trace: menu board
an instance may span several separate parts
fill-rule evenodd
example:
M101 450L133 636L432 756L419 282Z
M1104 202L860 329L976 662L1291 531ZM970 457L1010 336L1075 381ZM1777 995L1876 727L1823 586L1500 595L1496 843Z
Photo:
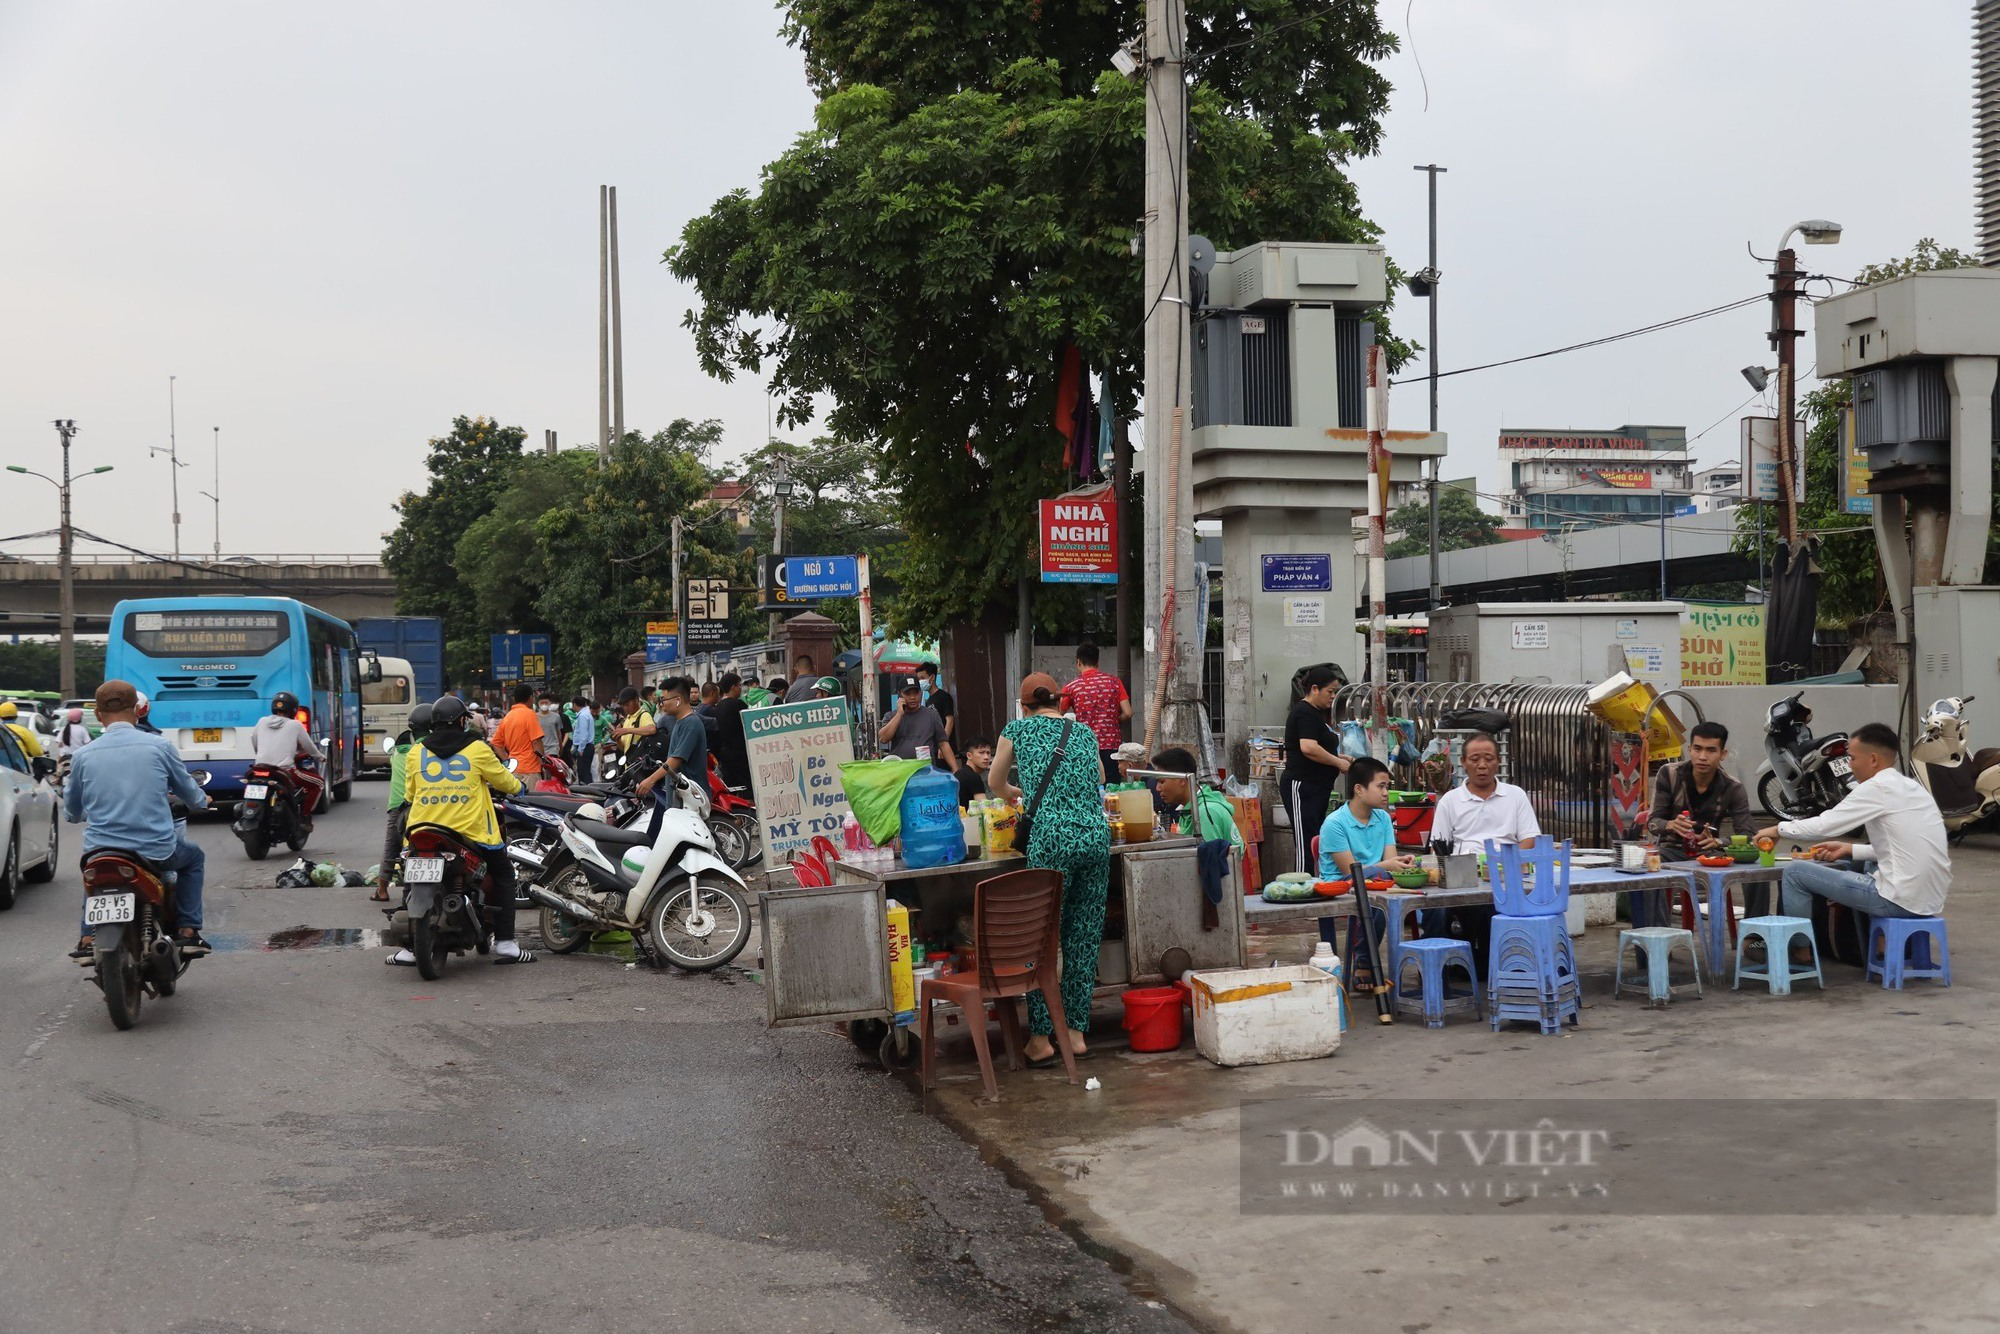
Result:
M851 713L844 697L745 709L742 718L767 867L785 864L794 852L808 850L815 835L823 835L838 844L849 805L842 783L840 765L854 760Z

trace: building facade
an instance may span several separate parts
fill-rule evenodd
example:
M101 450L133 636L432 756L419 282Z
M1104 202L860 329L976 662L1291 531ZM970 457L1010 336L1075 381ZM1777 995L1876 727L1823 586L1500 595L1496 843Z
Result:
M1689 505L1693 494L1693 465L1683 426L1628 425L1608 430L1526 429L1504 432L1499 439L1500 457L1509 468L1510 487L1505 518L1509 526L1547 530L1571 526L1629 522L1652 518Z

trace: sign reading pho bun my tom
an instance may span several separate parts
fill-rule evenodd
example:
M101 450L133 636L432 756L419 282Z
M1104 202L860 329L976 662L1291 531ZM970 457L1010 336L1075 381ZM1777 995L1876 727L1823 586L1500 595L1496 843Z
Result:
M1108 488L1093 494L1075 495L1040 501L1041 582L1117 583L1118 532L1115 506Z
M794 852L809 850L814 835L823 835L839 844L842 822L850 807L841 780L840 764L854 761L851 716L846 699L838 697L792 704L778 704L744 710L742 718L767 867L783 865Z

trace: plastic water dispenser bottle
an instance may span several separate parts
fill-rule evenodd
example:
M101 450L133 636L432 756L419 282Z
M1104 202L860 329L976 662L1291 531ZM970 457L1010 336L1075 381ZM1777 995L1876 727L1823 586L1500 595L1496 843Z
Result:
M1341 1033L1347 1032L1350 1027L1342 965L1331 944L1321 940L1316 946L1314 953L1307 962L1311 966L1329 974L1337 987L1337 1007Z

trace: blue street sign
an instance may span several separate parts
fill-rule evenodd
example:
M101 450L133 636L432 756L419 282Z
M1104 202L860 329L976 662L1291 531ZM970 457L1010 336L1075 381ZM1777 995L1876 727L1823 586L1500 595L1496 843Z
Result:
M1694 515L1697 511L1696 506L1691 504L1674 507L1673 514L1677 517L1684 517Z
M492 678L496 681L516 681L533 678L540 679L548 674L552 650L551 637L547 634L512 633L491 635Z
M838 597L854 597L860 594L857 558L850 556L811 556L785 559L784 565L786 598L789 602Z
M1326 553L1313 554L1268 554L1261 557L1262 591L1267 592L1332 592L1332 556Z
M665 664L677 661L679 657L679 636L675 634L659 635L649 633L646 637L646 659L649 664Z

